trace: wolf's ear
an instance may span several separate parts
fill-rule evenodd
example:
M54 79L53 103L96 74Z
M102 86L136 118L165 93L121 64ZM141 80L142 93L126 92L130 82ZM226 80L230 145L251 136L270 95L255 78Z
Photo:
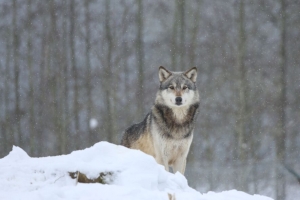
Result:
M159 69L159 78L160 82L162 82L168 78L168 77L172 75L173 74L162 66L160 66Z
M183 73L186 75L186 76L194 82L196 82L197 74L197 69L198 68L194 67L189 70Z

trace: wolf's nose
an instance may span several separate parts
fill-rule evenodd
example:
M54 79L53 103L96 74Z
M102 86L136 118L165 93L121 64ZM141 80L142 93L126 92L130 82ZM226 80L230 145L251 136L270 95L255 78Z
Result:
M181 97L177 97L175 98L176 104L181 104L182 102L182 98Z

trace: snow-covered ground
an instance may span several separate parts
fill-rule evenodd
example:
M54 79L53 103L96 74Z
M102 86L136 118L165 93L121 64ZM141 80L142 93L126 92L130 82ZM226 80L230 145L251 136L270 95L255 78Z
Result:
M251 195L241 192L233 190L219 193L210 192L205 194L201 194L197 191L189 187L186 178L179 173L173 174L165 171L163 167L155 162L154 158L141 152L136 150L132 150L105 142L100 142L89 148L73 152L71 154L51 157L31 158L20 147L13 147L13 150L5 157L0 160L0 200L22 199L39 200L60 200L64 199L71 200L91 200L95 199L100 200L166 200L170 199L183 200L266 200L271 200L271 198L257 195ZM77 171L83 173L90 179L98 177L100 173L108 174L105 179L108 184L92 183L77 183L77 180L70 177L68 173Z

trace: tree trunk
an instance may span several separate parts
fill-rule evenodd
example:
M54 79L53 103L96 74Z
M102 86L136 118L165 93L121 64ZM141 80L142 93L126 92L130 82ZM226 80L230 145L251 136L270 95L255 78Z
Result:
M1 158L6 155L4 154L7 153L7 147L8 141L6 127L6 120L5 118L7 114L6 111L6 100L4 100L8 97L6 97L7 93L6 92L6 88L4 87L3 89L1 86L0 90L0 94L2 94L0 98L0 109L3 113L4 118L3 120L1 115L0 120L0 157ZM1 74L5 74L6 70L5 66L2 65L2 62L0 62L0 72ZM8 50L6 47L6 51Z
M63 68L62 72L63 76L63 84L62 88L63 94L63 111L64 109L63 119L62 132L60 136L60 150L61 154L64 154L70 151L71 151L70 145L67 141L67 137L71 137L68 131L69 129L70 120L69 95L69 84L68 86L69 78L69 63L67 58L68 52L68 32L67 28L68 29L67 25L68 19L67 17L64 17L63 22L63 39L62 46L63 52L62 52L64 56L62 56L62 64ZM64 6L63 4L64 9L68 10L68 3L64 1Z
M177 53L178 49L177 39L178 35L178 11L177 9L178 5L178 1L176 1L176 5L174 13L174 17L172 29L171 44L170 43L171 49L170 48L171 65L171 70L177 70L178 62L177 64L178 51Z
M36 138L37 138L37 146L36 148L39 153L39 155L43 155L45 148L44 150L43 144L44 134L43 134L46 124L44 120L44 119L48 117L45 117L46 113L44 111L45 103L45 99L47 95L45 90L47 77L47 66L48 62L47 62L49 55L48 50L47 39L46 34L47 36L47 30L45 27L42 32L44 37L42 38L41 45L41 51L42 51L41 55L41 59L39 67L40 67L39 72L40 70L40 76L38 85L39 85L38 106L37 111L38 109L37 126L37 132L40 132L39 133ZM45 25L46 27L47 21L47 16L43 14L43 25Z
M116 136L114 124L115 116L114 109L114 105L115 99L113 98L112 89L108 84L108 83L113 82L114 78L112 71L112 53L113 41L111 33L110 20L110 2L111 1L107 0L105 2L105 36L107 43L107 50L106 61L107 65L105 67L105 72L104 85L103 83L105 90L105 101L107 108L106 119L106 123L105 123L107 138L109 142L116 142Z
M74 89L73 106L73 111L75 127L75 133L73 143L74 141L74 149L78 149L79 147L78 141L80 139L78 138L80 129L79 114L79 98L78 79L78 75L75 51L75 26L76 20L75 7L75 1L71 0L70 1L70 41L71 59L72 73L74 81L73 86L74 84L73 91Z
M10 102L9 93L10 93L9 86L11 77L10 76L10 66L11 58L10 60L11 54L11 31L7 31L6 40L6 48L5 75L6 73L4 84L4 89L5 87L4 94L5 98L4 99L4 117L5 115L4 123L4 127L3 125L4 130L3 134L5 134L7 139L6 144L6 149L7 151L11 149L14 144L14 137L11 125L11 120L9 114L9 100Z
M60 150L61 154L65 154L69 149L67 149L67 141L68 129L70 121L69 110L69 89L68 84L69 76L68 63L66 58L65 58L66 55L67 57L67 45L63 44L64 47L63 50L65 56L64 55L63 62L63 72L62 70L63 76L63 89L62 87L63 93L63 108L64 112L63 117L63 123L62 132L60 136ZM64 33L64 37L66 41L66 33ZM66 25L65 23L65 25L64 28Z
M244 65L245 49L246 44L244 18L245 15L244 0L240 0L239 7L239 18L238 22L239 30L239 41L238 46L237 63L237 67L236 71L237 75L238 97L238 108L236 124L236 134L238 145L238 151L237 155L240 168L239 171L241 172L238 177L239 178L238 183L238 189L245 191L248 191L247 184L246 176L247 158L247 153L246 151L247 147L245 127L246 117L247 113L246 108L246 70Z
M90 126L90 121L92 117L92 111L93 107L92 96L91 71L90 52L91 47L90 40L91 34L90 25L90 21L89 0L85 0L84 4L85 12L85 28L86 32L85 41L86 52L85 50L86 74L86 81L87 101L87 123L89 142L88 140L89 145L91 145L93 140L93 133Z
M285 143L286 139L286 114L285 110L287 106L286 87L287 83L286 76L287 63L286 50L286 7L285 0L280 0L280 42L279 46L280 50L280 78L279 82L280 92L280 96L279 120L277 133L276 138L276 159L277 163L276 172L276 200L285 200L285 191L286 183L285 178L282 167L285 161L285 155L286 147Z
M20 100L20 89L19 80L20 76L19 59L19 46L20 44L17 25L17 5L16 0L13 0L13 20L12 24L13 28L13 45L14 65L14 83L15 89L14 87L15 99L15 119L14 123L16 128L16 132L18 140L18 145L22 147L23 140L21 130L21 125L20 123L21 119Z
M51 25L50 26L50 34L49 38L50 54L50 69L52 70L50 82L51 94L52 100L51 105L52 111L51 116L53 120L53 131L56 136L56 140L54 150L54 154L58 153L57 149L59 148L60 132L61 134L62 128L62 115L61 104L57 103L59 102L59 91L60 89L59 84L61 81L61 75L60 71L61 67L59 67L60 56L60 50L58 47L59 37L57 27L57 18L56 13L57 7L54 0L50 0L52 1L49 1L50 21Z
M194 10L193 21L193 28L191 34L191 40L190 44L191 44L190 50L188 55L189 55L190 64L189 67L196 66L196 56L195 51L196 53L196 48L198 44L197 38L200 20L200 13L199 11L201 6L201 2L198 2L197 7L195 12ZM190 149L190 152L187 159L188 163L190 163L193 168L197 167L196 166L196 162L198 158L197 153L190 154L193 152L197 152L196 151L195 145L196 146L195 142L192 142ZM213 158L213 151L212 154L209 154L209 158ZM213 182L211 178L210 181L211 180L210 184L211 182L210 186L213 186ZM213 167L213 163L211 160L211 164ZM212 172L212 171L213 170L209 171ZM210 176L211 177L212 179L212 176Z
M179 70L184 71L186 66L185 59L186 46L185 41L185 31L186 33L185 24L185 0L178 0L179 17L180 25L180 46L180 55L179 53L180 61L180 65L178 69Z
M137 96L138 102L137 100L138 106L138 116L141 117L144 113L144 95L145 97L144 90L144 54L143 35L143 29L144 31L143 24L143 4L142 0L137 0L138 7L137 26L137 46L138 56L137 60L138 74L138 87Z
M27 0L27 8L28 22L27 27L28 31L27 50L27 63L29 74L29 122L29 136L30 140L29 144L30 148L30 155L34 155L35 145L35 127L34 129L35 124L35 120L34 107L35 103L34 98L34 94L33 83L34 85L33 78L32 59L32 29L31 22L32 24L31 10L32 2L31 0Z
M198 44L197 39L198 34L199 36L199 29L200 17L200 13L199 11L201 7L202 1L202 0L198 2L197 5L196 11L194 12L193 23L193 28L191 34L191 39L190 44L191 46L189 52L190 67L196 66L196 58L197 58L196 54L197 50L196 48Z

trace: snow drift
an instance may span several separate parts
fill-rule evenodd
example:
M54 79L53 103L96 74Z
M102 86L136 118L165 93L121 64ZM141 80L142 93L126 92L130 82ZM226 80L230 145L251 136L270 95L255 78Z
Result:
M136 150L132 150L105 142L100 142L89 148L83 150L75 151L68 155L55 156L51 157L31 158L20 147L13 147L13 150L5 157L0 160L0 200L12 199L49 200L75 199L94 200L92 199L119 200L161 200L175 199L178 200L253 200L271 200L270 198L257 195L251 195L234 190L217 193L210 192L206 194L201 194L188 186L188 183L185 177L179 173L173 174L165 171L163 166L157 164L153 157ZM99 174L110 174L104 177L107 184L93 183L78 183L76 179L71 179L70 172L74 173L77 172L83 173L87 178L92 179L99 177Z

